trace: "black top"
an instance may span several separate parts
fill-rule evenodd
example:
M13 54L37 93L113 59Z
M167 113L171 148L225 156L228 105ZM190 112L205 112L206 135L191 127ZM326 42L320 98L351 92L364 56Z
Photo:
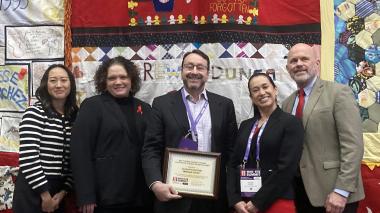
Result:
M132 139L132 141L136 141L137 137L136 130L136 118L135 114L136 114L134 106L134 98L132 97L128 97L124 98L115 98L116 102L119 106L126 119L128 127L131 131L130 132L130 136Z

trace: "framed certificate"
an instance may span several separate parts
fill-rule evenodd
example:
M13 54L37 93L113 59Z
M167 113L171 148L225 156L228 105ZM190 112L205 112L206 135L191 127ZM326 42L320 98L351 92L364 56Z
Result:
M172 185L179 194L183 196L202 198L217 199L218 197L220 166L220 153L203 152L186 150L171 148L166 148L165 154L163 175L165 183Z

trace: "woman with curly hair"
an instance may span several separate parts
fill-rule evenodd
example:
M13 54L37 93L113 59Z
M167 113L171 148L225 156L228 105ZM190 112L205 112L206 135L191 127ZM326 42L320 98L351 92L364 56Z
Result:
M119 56L101 64L95 75L95 86L99 95L86 99L82 104L75 124L73 128L71 152L72 156L73 172L78 205L83 213L128 212L151 212L152 195L149 191L143 178L140 154L144 139L144 133L147 126L147 120L151 110L150 105L134 97L140 88L141 82L138 69L134 63L123 57Z

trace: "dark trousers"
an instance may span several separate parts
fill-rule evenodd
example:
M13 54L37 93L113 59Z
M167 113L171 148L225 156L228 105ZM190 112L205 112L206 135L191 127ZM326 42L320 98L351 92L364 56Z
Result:
M294 183L294 189L295 195L294 199L296 207L297 213L325 213L326 209L323 207L314 207L310 202L305 190L303 182L301 177L296 177ZM356 213L358 208L358 202L354 202L352 203L347 203L344 209L343 213Z
M115 206L109 207L111 206L105 207L100 207L100 206L95 208L94 213L153 213L153 212L152 208L144 207L131 207Z
M19 172L19 173L16 179L14 194L13 201L13 213L42 213L42 210L40 194L34 191L28 183L23 173ZM49 190L50 194L53 196L62 189L63 182L60 178L54 179L48 179L50 189ZM63 205L63 201L62 201L59 208L53 213L63 213L64 211Z
M214 202L210 200L194 199L192 201L191 207L189 213L198 213L213 212L217 212Z

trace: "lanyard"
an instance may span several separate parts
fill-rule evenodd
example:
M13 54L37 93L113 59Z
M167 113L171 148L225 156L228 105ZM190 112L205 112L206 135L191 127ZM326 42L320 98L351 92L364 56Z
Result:
M257 128L258 128L258 119L254 124L252 128L247 142L247 146L245 152L242 168L244 169L245 168L245 164L247 163L251 146L252 140ZM257 169L259 169L260 153L260 139L264 129L268 121L268 119L262 126L259 131L256 142L256 157Z
M188 102L185 96L184 89L183 87L181 91L183 101L185 105L186 109L190 122L191 125L190 128L193 137L197 137L197 135L196 126L203 115L208 105L208 101L206 100L200 112L197 116L195 120L194 122L194 120L191 112L190 109ZM193 139L194 141L194 138Z

